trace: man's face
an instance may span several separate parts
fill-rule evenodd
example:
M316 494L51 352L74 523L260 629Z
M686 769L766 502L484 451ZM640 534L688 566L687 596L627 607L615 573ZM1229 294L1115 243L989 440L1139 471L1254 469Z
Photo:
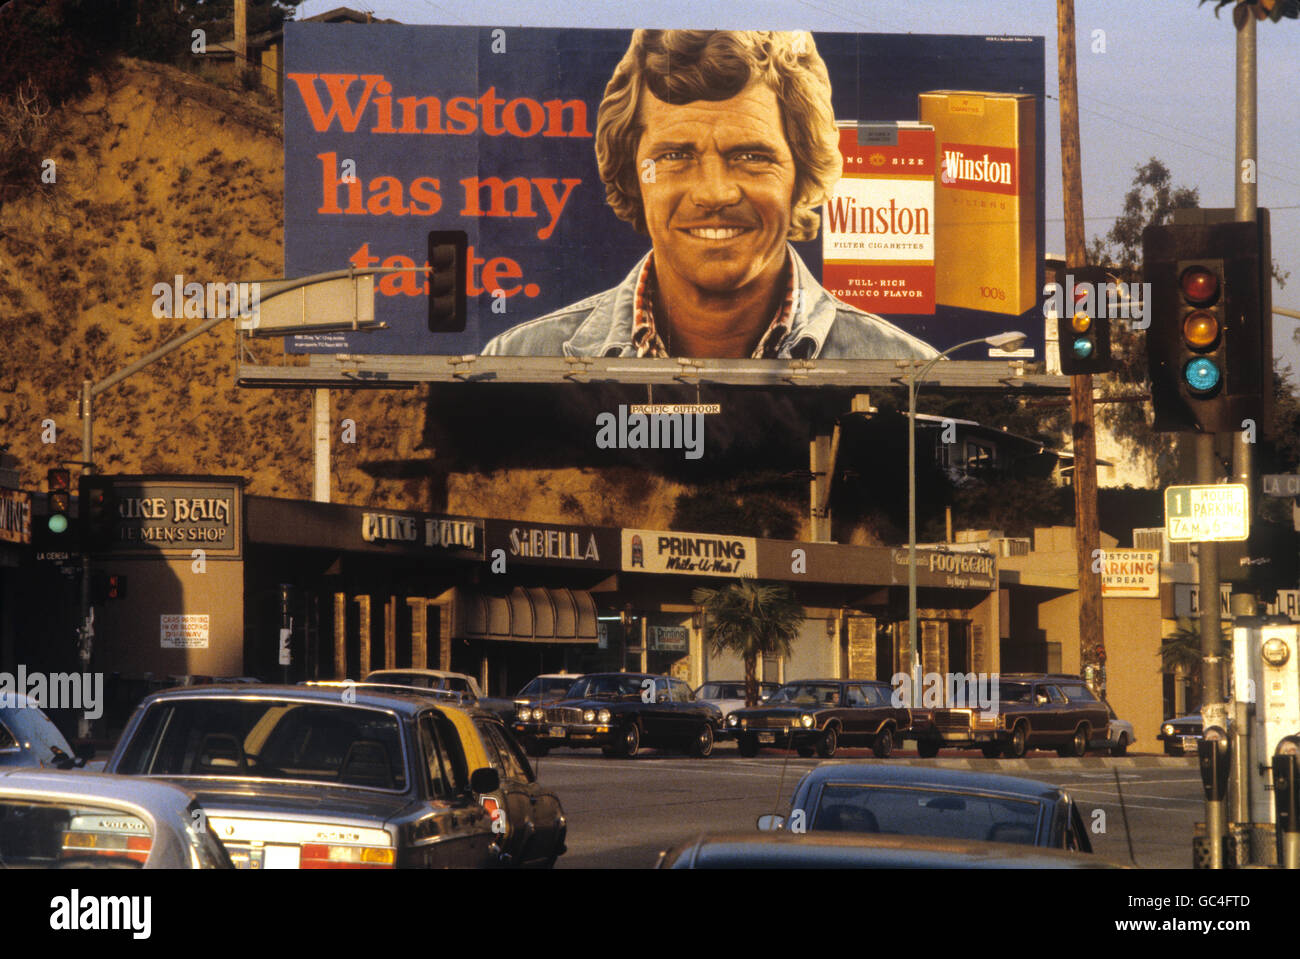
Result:
M669 105L646 91L639 108L643 132L637 147L637 167L648 230L653 243L656 271L667 271L706 294L733 292L760 278L774 279L783 269L795 179L795 165L782 129L780 108L774 90L759 81L728 100Z

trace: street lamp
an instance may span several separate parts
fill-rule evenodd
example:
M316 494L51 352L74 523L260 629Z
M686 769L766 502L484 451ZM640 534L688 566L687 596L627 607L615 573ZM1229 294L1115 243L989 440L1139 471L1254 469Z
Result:
M912 705L912 697L919 688L922 680L918 633L916 564L916 474L915 427L917 382L927 374L936 362L952 353L969 346L984 343L1008 353L1016 351L1028 338L1025 334L1018 332L1006 332L995 335L969 340L953 346L931 358L918 372L915 364L908 378L909 422L908 467L909 497L908 520L909 535L908 592L909 626L906 650L911 666L912 680L909 691L908 706Z

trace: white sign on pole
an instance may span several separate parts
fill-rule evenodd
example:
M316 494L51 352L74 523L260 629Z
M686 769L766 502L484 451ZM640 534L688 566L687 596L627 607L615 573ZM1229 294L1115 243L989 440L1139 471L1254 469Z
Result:
M1171 486L1165 492L1166 533L1170 542L1242 541L1247 539L1249 531L1248 489L1243 483L1193 486Z
M160 638L161 648L184 649L209 648L210 628L209 615L173 614L161 614L160 619Z

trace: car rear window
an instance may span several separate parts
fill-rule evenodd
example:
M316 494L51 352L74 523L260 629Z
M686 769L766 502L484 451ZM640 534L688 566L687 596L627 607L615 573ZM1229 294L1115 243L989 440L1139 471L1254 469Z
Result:
M912 835L1034 844L1037 834L1041 805L1031 800L1019 800L940 790L870 786L846 784L825 786L822 792L810 826L812 830Z
M1070 701L1097 702L1096 697L1081 683L1077 684L1062 684L1058 687Z
M207 699L157 703L151 706L133 736L115 772L137 775L243 777L313 782L405 790L407 778L397 718L390 713L354 706L263 700Z
M7 867L68 868L140 868L148 858L154 838L146 821L136 816L108 807L0 796L0 863Z

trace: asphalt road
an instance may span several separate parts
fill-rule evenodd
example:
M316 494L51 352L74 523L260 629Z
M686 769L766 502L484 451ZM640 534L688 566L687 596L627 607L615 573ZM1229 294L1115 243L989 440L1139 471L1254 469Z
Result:
M569 821L567 854L560 859L558 868L652 868L660 852L700 833L753 829L757 815L784 807L801 775L821 761L767 749L753 759L741 759L732 744L720 744L710 759L693 759L676 753L649 751L631 760L605 759L598 750L557 750L537 762L540 780L559 794ZM1136 866L1191 869L1193 823L1204 818L1204 801L1195 759L1138 754L1119 758L1092 755L1079 759L1062 759L1040 751L1019 760L982 758L978 752L945 751L936 759L922 759L904 751L887 760L874 759L868 750L841 750L834 760L929 766L1013 775L1067 787L1080 807L1096 852L1118 862L1130 862L1124 812L1127 816Z

